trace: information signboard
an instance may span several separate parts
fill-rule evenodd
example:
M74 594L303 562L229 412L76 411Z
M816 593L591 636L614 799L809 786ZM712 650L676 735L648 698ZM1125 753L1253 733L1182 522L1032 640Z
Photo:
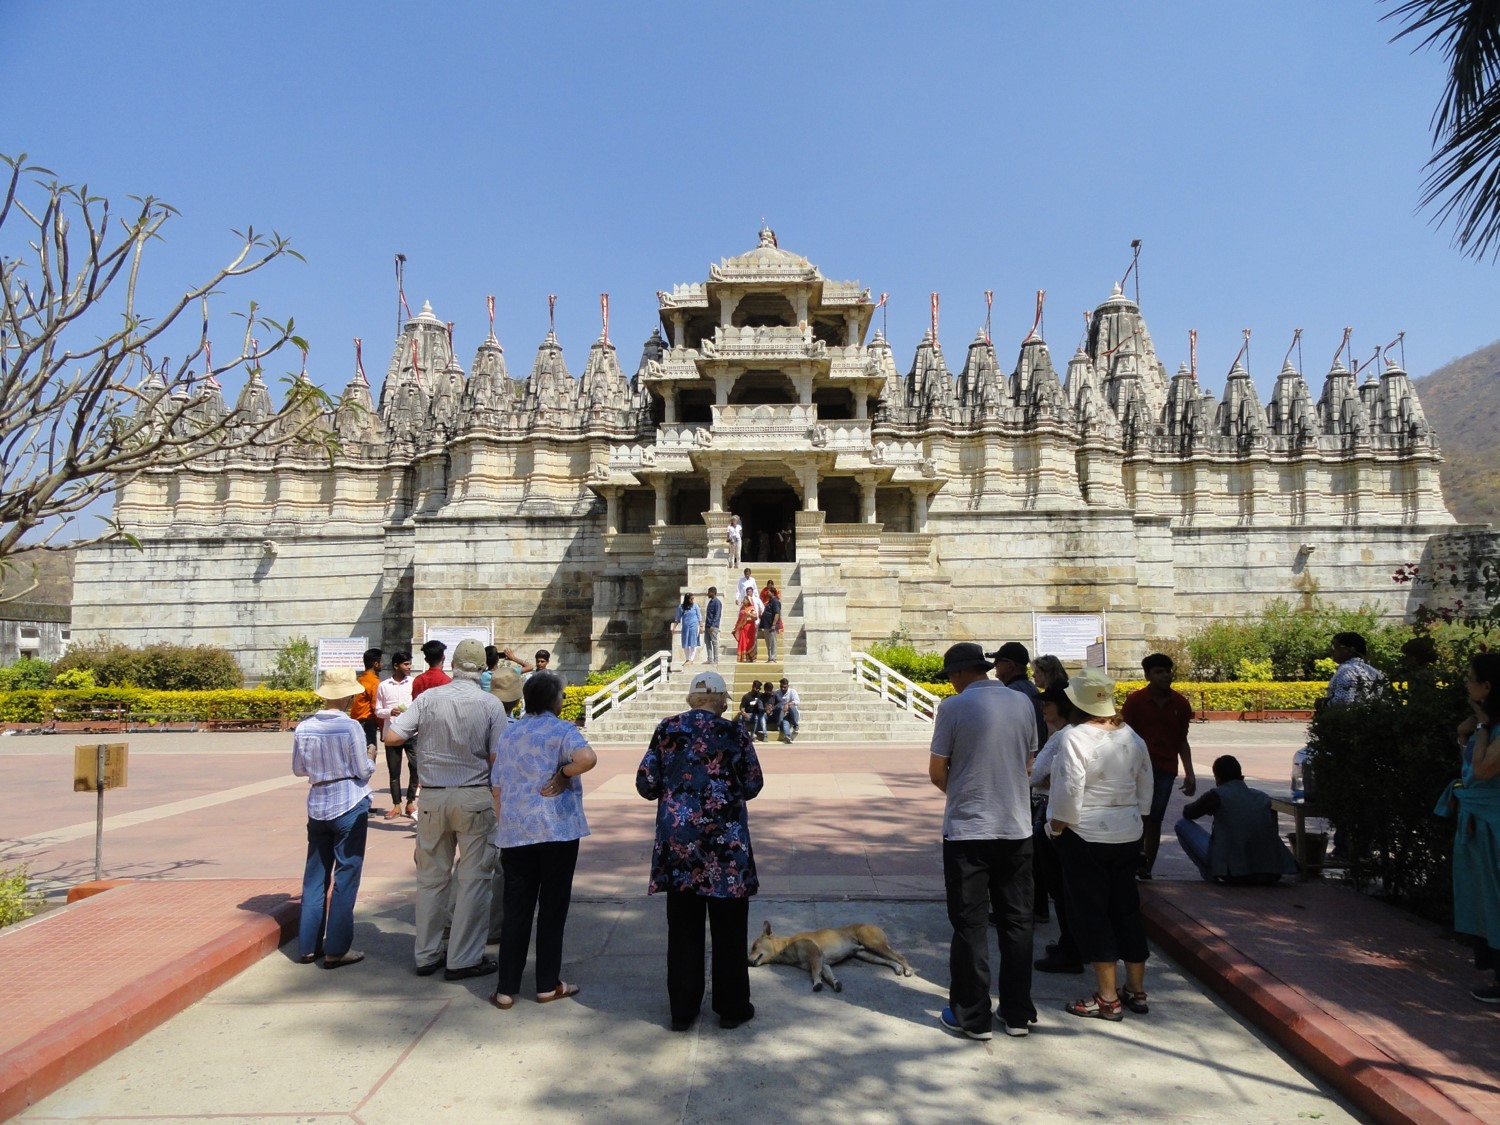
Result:
M349 667L357 672L363 672L363 654L370 647L368 637L351 637L349 638L321 638L318 642L317 669L319 673L330 670Z
M1104 614L1073 614L1033 613L1033 642L1032 655L1051 654L1064 661L1088 662L1090 646L1103 646L1106 639L1106 620Z
M99 789L100 767L102 762L104 788L108 789L128 787L128 743L98 744L75 745L73 791L78 792L95 792Z
M441 641L447 646L444 656L443 670L451 672L453 651L459 642L465 639L475 639L485 646L493 643L493 625L454 625L452 626L426 626L424 630L424 641L437 640Z

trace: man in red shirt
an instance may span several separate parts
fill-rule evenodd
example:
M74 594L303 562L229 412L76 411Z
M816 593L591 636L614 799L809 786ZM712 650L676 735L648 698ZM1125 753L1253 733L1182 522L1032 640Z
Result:
M1121 719L1145 741L1152 764L1154 789L1151 809L1143 824L1142 848L1137 874L1138 879L1150 879L1160 843L1163 820L1170 800L1180 758L1184 775L1182 792L1191 798L1197 790L1188 735L1193 712L1189 699L1171 688L1174 670L1172 658L1160 653L1152 653L1141 662L1148 686L1129 694L1120 711Z
M422 645L421 652L428 666L427 670L413 680L412 699L414 700L426 690L450 683L452 678L442 670L446 648L444 641L430 640Z

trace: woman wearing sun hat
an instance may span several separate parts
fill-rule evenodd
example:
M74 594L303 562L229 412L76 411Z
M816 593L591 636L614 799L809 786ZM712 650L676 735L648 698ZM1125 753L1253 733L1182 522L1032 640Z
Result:
M1082 959L1092 964L1097 984L1093 997L1066 1004L1065 1010L1077 1016L1119 1021L1124 1006L1139 1014L1149 1011L1143 976L1148 950L1135 875L1144 814L1150 809L1154 786L1145 742L1115 718L1114 682L1099 669L1089 668L1072 677L1064 693L1075 709L1072 724L1063 732L1053 763L1047 822L1063 872L1069 918ZM1117 988L1117 963L1122 957L1127 965L1125 989Z

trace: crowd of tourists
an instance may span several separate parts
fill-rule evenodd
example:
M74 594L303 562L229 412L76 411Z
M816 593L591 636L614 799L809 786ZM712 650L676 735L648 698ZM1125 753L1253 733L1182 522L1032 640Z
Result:
M1187 729L1193 709L1172 686L1173 661L1158 652L1142 661L1147 683L1115 709L1115 683L1097 667L1069 676L1055 656L1031 660L1024 644L1008 641L993 652L963 641L944 653L943 673L955 690L936 709L928 777L945 795L941 859L952 938L944 1028L971 1039L1027 1035L1036 1018L1031 973L1093 973L1090 993L1064 1006L1074 1016L1111 1021L1150 1011L1138 882L1151 878L1166 809L1181 768L1183 794L1197 794ZM381 653L367 653L364 673L328 671L316 691L329 706L299 725L294 737L293 772L309 779L308 840L298 957L333 969L359 962L352 931L378 746L386 747L392 810L415 811L417 887L414 971L457 980L494 975L490 1003L504 1011L515 1005L535 932L534 999L545 1003L578 995L579 985L562 979L563 942L580 840L589 834L580 779L598 760L579 727L560 718L564 687L542 651L534 664L466 639L453 652L451 677L442 670L444 651L424 645L428 672L411 679L409 653L393 654L393 677L380 682ZM736 1027L753 1017L748 978L748 900L758 885L746 808L764 784L755 744L776 721L795 737L796 692L757 681L731 717L729 688L720 674L704 668L691 676L686 710L658 723L636 774L637 792L658 806L648 890L667 898L667 991L673 1030L693 1026L704 998L705 924L711 939L712 1004L722 1027ZM1500 968L1500 892L1494 843L1500 755L1491 743L1490 688L1500 681L1500 656L1482 653L1471 662L1468 690L1473 713L1459 728L1464 773L1451 795L1459 820L1454 863L1456 929L1475 940L1481 968ZM1204 878L1228 884L1264 884L1296 871L1265 794L1246 785L1240 763L1228 754L1213 762L1214 787L1185 806L1176 835ZM1051 907L1057 914L1059 939L1034 960L1033 933ZM998 1007L992 1007L989 927L999 931ZM1500 1002L1499 985L1474 990L1480 1000Z

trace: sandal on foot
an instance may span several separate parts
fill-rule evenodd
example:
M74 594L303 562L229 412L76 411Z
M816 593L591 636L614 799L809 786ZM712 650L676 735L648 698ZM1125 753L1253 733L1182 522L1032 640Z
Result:
M514 997L498 993L494 993L489 998L489 1002L498 1009L503 1010L509 1010L514 1005Z
M1091 999L1074 1001L1066 1005L1064 1010L1073 1015L1086 1018L1096 1018L1117 1022L1123 1020L1122 1004L1120 999L1106 1001L1096 992Z
M580 992L580 986L559 981L558 985L553 991L546 993L538 993L536 997L537 1003L546 1003L575 996Z
M1137 1014L1145 1014L1149 1012L1148 996L1145 990L1134 992L1128 989L1121 989L1120 998L1125 1007Z
M385 812L384 819L389 820L394 819L398 816L401 815L399 807L392 807Z

